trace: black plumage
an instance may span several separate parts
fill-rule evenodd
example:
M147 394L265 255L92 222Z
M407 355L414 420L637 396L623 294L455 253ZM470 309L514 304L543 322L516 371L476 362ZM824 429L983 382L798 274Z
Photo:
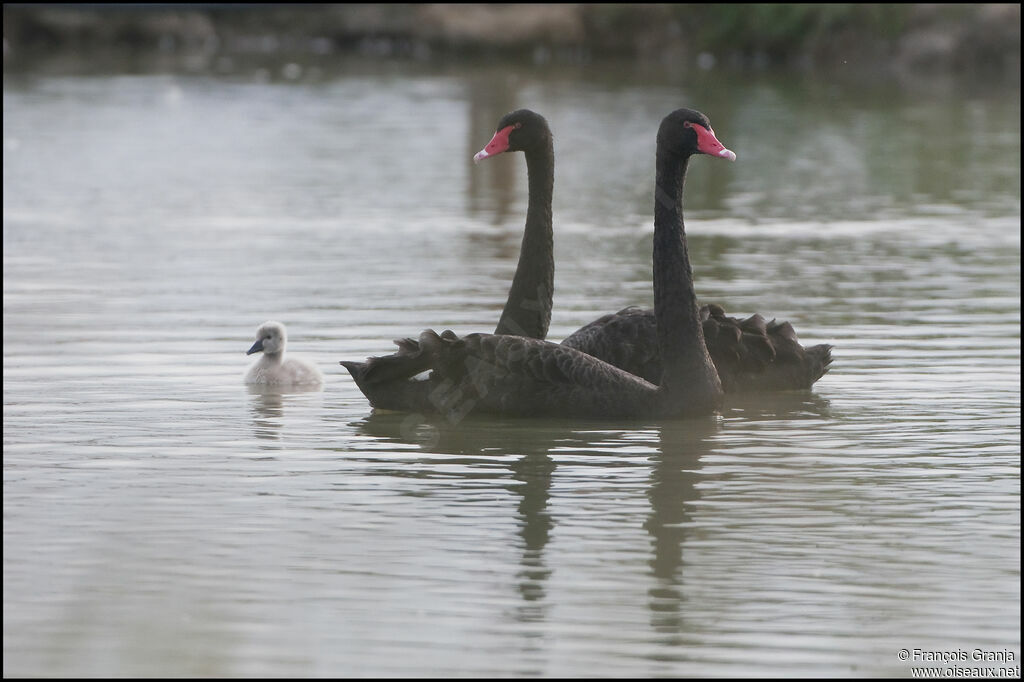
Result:
M700 310L706 346L717 369L724 392L729 393L808 389L827 372L832 362L831 345L823 344L805 347L801 345L790 322L767 321L757 313L743 320L727 316L721 306L706 303ZM662 370L656 335L656 321L653 309L628 307L615 313L610 313L581 328L562 341L562 345L575 348L652 382L658 382Z
M514 416L542 416L598 418L676 417L710 414L720 407L723 389L705 345L685 240L682 209L683 184L690 157L700 152L701 136L711 131L705 115L681 108L665 118L658 132L655 199L654 272L656 331L663 370L657 385L574 348L532 338L505 334L471 334L460 338L451 332L424 331L416 342L400 340L397 354L369 359L364 363L342 362L374 407L426 413L442 413L454 422L470 412ZM495 136L510 148L521 128L513 122L499 129ZM417 379L426 369L431 370L425 379Z

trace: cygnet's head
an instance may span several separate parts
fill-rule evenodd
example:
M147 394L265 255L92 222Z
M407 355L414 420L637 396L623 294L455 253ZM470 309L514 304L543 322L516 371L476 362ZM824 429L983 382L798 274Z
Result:
M275 321L267 321L258 328L256 335L256 340L252 347L245 353L248 355L259 352L267 354L277 354L283 352L286 344L287 336L285 327L282 323Z

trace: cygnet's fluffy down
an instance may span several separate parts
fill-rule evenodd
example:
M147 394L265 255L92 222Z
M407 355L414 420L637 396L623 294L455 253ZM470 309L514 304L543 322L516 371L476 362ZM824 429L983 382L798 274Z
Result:
M281 385L298 385L309 386L320 385L323 380L320 370L309 362L299 357L286 357L285 350L287 335L285 327L281 322L267 321L258 328L254 345L247 351L247 355L262 351L262 356L250 367L245 376L245 384Z

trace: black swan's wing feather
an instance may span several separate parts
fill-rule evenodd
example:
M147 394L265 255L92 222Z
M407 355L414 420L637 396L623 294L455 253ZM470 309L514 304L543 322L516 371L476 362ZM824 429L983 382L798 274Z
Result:
M426 413L441 413L454 421L471 412L516 416L584 417L588 418L650 416L655 407L657 387L600 360L570 348L544 341L508 335L475 334L459 337L449 331L440 335L428 329L420 335L418 342L401 344L399 352L389 356L369 358L365 363L343 362L374 407ZM414 377L427 369L431 370L428 379L418 381Z
M659 384L661 380L661 368L660 355L657 343L657 326L653 311L632 307L627 307L615 313L608 314L581 328L562 341L561 345L579 350L602 360L655 384Z
M829 370L831 362L831 345L802 347L790 322L767 321L758 314L742 319L727 316L721 306L709 304L701 307L701 316L706 345L727 393L799 389L808 388ZM583 327L565 339L562 344L596 357L656 384L661 381L661 365L656 336L656 323L653 311L630 307L613 314L606 315Z

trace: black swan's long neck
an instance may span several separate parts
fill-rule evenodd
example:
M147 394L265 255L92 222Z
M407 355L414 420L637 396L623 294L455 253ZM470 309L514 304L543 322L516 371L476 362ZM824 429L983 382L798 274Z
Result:
M716 370L707 352L688 254L682 208L682 194L689 157L679 157L664 151L658 146L655 197L655 221L653 259L653 279L658 342L663 367L660 389L670 411L682 409L703 410L710 404L716 407L721 398L721 384Z
M552 205L554 162L553 146L549 138L546 145L526 151L529 198L525 229L517 268L505 307L494 333L544 339L549 328L552 306L554 271L552 224Z

